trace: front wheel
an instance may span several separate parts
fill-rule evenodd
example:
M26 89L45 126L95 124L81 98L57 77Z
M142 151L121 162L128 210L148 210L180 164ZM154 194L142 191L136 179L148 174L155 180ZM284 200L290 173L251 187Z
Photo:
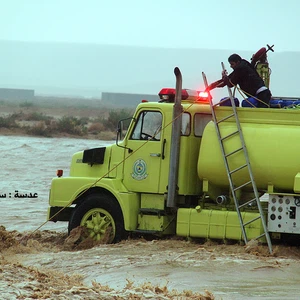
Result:
M79 226L82 226L86 228L88 233L88 236L94 240L104 243L115 243L120 241L126 237L126 233L124 227L124 222L122 212L119 206L116 201L112 196L103 194L96 194L85 197L86 198L80 205L76 207L70 219L68 228L69 234L71 230Z

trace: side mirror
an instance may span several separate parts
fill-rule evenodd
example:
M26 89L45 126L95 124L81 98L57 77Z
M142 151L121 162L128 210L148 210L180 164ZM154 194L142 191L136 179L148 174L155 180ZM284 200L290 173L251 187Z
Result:
M135 119L131 117L129 118L123 119L118 122L117 129L116 145L123 148L128 149L128 150L130 154L133 150L125 146L122 146L118 144L120 140L121 141L125 137L127 129L128 129L130 122L132 119L135 123Z
M123 135L124 125L123 120L121 120L118 122L117 133L117 141L119 140L123 140Z

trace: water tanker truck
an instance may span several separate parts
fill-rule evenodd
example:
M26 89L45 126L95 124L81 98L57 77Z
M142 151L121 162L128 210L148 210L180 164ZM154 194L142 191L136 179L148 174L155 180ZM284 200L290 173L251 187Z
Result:
M129 233L137 233L145 235L175 235L183 237L228 240L243 240L247 243L250 239L258 239L263 242L267 242L271 252L271 240L289 237L299 238L300 229L300 164L299 159L300 137L300 109L256 108L214 105L208 95L201 96L198 91L181 89L182 82L180 70L175 68L176 88L163 88L159 94L159 101L155 102L142 101L137 107L128 127L124 130L124 119L119 122L116 143L110 146L84 150L73 154L69 176L65 178L59 171L57 177L52 180L49 199L48 220L55 221L68 221L68 232L80 225L85 228L90 238L101 241L105 236L107 242L117 242L127 237ZM230 93L230 101L235 101Z

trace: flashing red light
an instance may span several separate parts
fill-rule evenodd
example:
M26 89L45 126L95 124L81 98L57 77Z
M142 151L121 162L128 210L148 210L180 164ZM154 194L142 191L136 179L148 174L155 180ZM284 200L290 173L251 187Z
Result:
M63 170L61 169L57 170L56 173L57 177L62 177L63 175Z
M211 97L209 93L210 92L200 91L198 93L199 96L198 101L204 103L209 103L210 99L211 99Z
M208 92L206 92L200 91L199 93L199 97L202 98L208 98L209 96Z
M140 102L145 103L147 103L149 101L144 99Z

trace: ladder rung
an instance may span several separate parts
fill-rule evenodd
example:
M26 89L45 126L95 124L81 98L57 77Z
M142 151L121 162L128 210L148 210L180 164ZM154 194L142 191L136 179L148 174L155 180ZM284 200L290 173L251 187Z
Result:
M244 184L243 184L233 190L235 191L242 188L243 187L253 182L251 180L249 181Z
M261 235L255 238L255 240L257 240L266 235L266 233L262 233Z
M217 123L220 123L232 117L233 115L234 117L234 113L231 114L217 121Z
M244 227L249 224L261 218L261 216L259 216L243 224Z
M226 157L231 156L231 155L240 151L243 150L243 147L240 148L229 153L224 156Z
M256 198L253 198L253 199L244 203L239 206L239 209L243 207L248 205L256 200Z
M229 172L229 174L232 174L246 167L247 166L249 165L245 164Z
M238 129L237 131L233 132L230 134L220 139L223 140L232 136L238 133L239 133Z

